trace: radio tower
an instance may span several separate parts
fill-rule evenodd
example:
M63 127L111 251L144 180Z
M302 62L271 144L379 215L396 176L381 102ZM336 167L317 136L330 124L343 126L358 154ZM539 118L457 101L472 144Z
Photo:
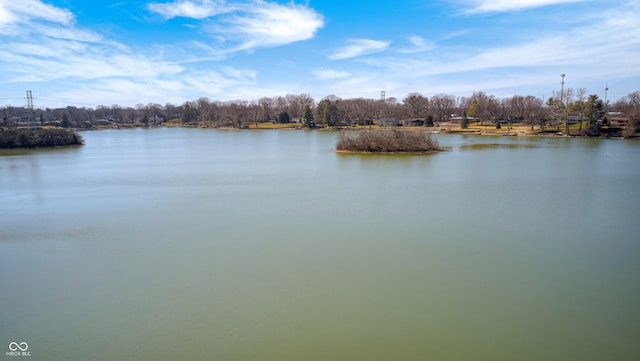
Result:
M32 96L32 92L31 90L27 90L26 92L27 98L27 108L29 112L29 117L27 121L27 127L29 127L33 117L35 120L34 113L33 100Z

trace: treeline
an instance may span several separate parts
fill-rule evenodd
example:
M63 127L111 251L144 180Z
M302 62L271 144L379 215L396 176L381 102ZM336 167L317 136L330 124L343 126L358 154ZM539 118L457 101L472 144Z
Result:
M83 143L81 136L74 132L62 129L22 128L20 129L0 129L0 149L54 147L76 145L82 145Z
M459 121L463 118L482 124L497 124L509 122L518 122L541 127L568 127L569 123L578 123L586 130L597 124L607 124L607 113L618 112L628 120L626 127L636 134L640 115L640 90L609 104L584 89L569 89L553 92L553 96L544 100L531 95L525 96L515 95L509 98L498 98L480 91L466 97L441 94L428 97L418 93L411 93L401 100L391 97L382 100L361 98L343 99L330 95L317 102L308 94L265 97L255 100L216 101L203 98L178 105L170 104L140 104L135 107L101 106L95 108L82 108L70 107L54 109L38 109L29 114L24 108L8 107L0 108L1 126L7 127L27 123L39 125L54 125L71 128L89 128L101 125L159 125L170 121L189 126L245 128L250 124L263 122L286 123L295 122L311 127L362 125L377 123L386 125L419 124L430 125L450 121Z

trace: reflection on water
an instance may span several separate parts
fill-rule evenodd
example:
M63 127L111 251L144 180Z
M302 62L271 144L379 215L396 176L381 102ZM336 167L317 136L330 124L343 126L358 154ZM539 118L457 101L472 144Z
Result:
M450 149L459 150L475 150L498 149L515 149L538 148L544 145L538 144L514 143L477 143L475 144L463 144L455 146L450 146L449 150Z
M639 211L640 147L634 142L542 138L438 136L439 143L452 151L426 156L341 155L332 152L336 135L324 132L227 132L194 128L86 132L84 147L58 152L38 152L0 156L0 342L28 342L32 360L128 359L305 360L409 360L422 359L455 360L485 359L498 360L637 360L640 319L639 246L635 226Z

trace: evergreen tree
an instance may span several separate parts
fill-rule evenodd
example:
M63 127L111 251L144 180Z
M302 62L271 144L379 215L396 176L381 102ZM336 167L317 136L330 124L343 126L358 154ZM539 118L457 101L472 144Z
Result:
M603 114L603 103L597 95L590 95L588 98L585 111L585 114L591 125L595 124L600 118Z
M278 123L284 124L288 124L291 122L290 115L286 112L281 112L278 117Z
M434 116L430 115L426 117L425 122L425 126L428 127L433 127L434 125L433 117Z
M469 124L466 109L463 113L461 125L462 130L463 129L467 129Z
M72 124L66 112L64 112L63 115L62 122L61 124L63 128L70 128Z
M302 113L302 122L303 120L305 126L311 128L315 127L313 114L309 105L305 105L305 106Z
M182 110L182 121L183 123L187 123L192 122L197 120L197 109L189 104L189 102L187 102L183 105Z
M604 112L603 110L604 106L602 100L596 95L589 95L585 108L585 115L589 122L589 126L587 134L592 136L600 134L600 126L597 121L603 116Z

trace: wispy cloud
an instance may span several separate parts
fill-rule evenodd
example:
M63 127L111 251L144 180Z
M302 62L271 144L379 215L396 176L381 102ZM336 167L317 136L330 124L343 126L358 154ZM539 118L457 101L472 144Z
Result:
M224 0L201 0L197 1L183 0L180 0L168 3L151 3L146 6L151 11L156 13L167 19L171 19L177 17L183 17L197 19L203 19L231 11L233 10L226 5Z
M377 53L386 50L390 46L391 42L366 39L350 39L348 45L338 49L334 53L329 56L329 59L336 60L353 58L368 54Z
M329 69L323 69L318 69L314 71L313 72L313 73L317 79L323 80L338 79L342 79L350 77L352 75L348 72Z
M178 65L156 59L134 51L122 44L105 39L95 32L76 26L73 14L68 10L33 0L26 0L18 5L2 1L3 25L0 29L0 33L3 37L3 46L12 50L0 58L0 62L7 71L4 76L5 80L13 82L23 81L38 82L67 78L84 79L96 79L110 77L134 77L141 78L164 73L176 74L183 70ZM25 29L15 33L12 28ZM28 6L39 11L29 11Z
M4 1L0 2L0 32L6 29L10 26L22 22L30 22L33 20L47 20L45 21L61 24L68 24L74 21L74 16L70 11L46 4L38 0L23 0L19 1Z
M211 94L219 87L221 93L230 88L250 86L255 82L257 71L225 66L199 71L176 61L168 60L165 54L150 49L132 48L124 44L107 39L95 32L76 25L74 16L69 10L31 0L23 0L29 5L41 11L35 15L26 9L24 4L15 5L4 0L0 0L0 42L11 52L5 52L0 59L0 79L4 84L18 82L64 84L63 89L56 89L50 97L87 104L119 102L123 104L131 104L133 95L137 94L141 97L135 102L152 101L185 101L188 94ZM39 96L48 97L40 91Z
M243 12L238 12L223 20L225 28L218 28L218 33L228 38L239 37L241 42L237 49L244 50L260 47L278 46L312 38L318 30L324 25L323 16L312 9L305 6L293 4L284 5L260 1L256 1L245 7Z
M640 51L640 2L636 1L620 8L597 12L597 15L582 12L582 16L588 16L591 20L565 32L541 31L540 36L535 39L506 46L464 49L457 47L439 46L438 56L428 57L409 54L361 59L360 62L378 70L378 75L372 83L400 84L405 89L413 84L415 90L433 94L443 92L458 94L475 90L496 91L499 96L501 89L516 88L552 90L560 73L567 73L575 87L581 87L594 82L604 82L608 79L625 79L631 75L640 74L640 65L637 61L637 55ZM372 84L368 81L357 85L364 88ZM387 87L388 94L393 94L394 88Z
M261 0L255 0L248 2L227 2L223 0L180 0L168 3L152 3L147 6L148 10L158 14L167 19L181 17L204 20L203 29L209 33L214 40L224 45L218 48L218 56L222 53L230 53L242 50L250 50L261 47L279 46L299 41L311 39L324 24L323 16L308 6L293 3L283 4Z
M571 3L589 1L591 0L470 0L466 2L470 5L463 13L468 14L517 11L532 8Z
M408 39L412 45L409 47L401 48L398 52L405 53L418 53L422 52L429 51L435 48L435 43L432 42L421 37L416 35L411 35Z

